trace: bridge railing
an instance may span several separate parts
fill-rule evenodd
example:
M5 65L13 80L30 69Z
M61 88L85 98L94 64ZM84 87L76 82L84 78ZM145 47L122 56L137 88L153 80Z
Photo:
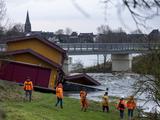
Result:
M76 51L74 52L79 51L79 52L82 51L82 52L89 51L107 51L105 50L110 51L131 51L129 50L138 51L144 51L152 49L160 49L160 43L61 43L57 45L59 45L59 46L68 51Z

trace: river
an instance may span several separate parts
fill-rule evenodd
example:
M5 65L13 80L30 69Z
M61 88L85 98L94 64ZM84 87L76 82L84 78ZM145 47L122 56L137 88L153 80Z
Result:
M100 101L106 89L106 88L110 89L108 90L108 94L110 97L110 101L114 100L118 101L119 98L122 97L126 98L131 95L133 95L135 91L134 86L133 86L136 81L143 78L138 74L130 73L118 74L114 75L110 73L89 73L88 75L95 79L96 80L101 83L101 85L97 87L104 90L104 91L99 91L89 92L87 97L88 97L89 100ZM137 102L137 106L142 107L147 112L152 111L152 108L155 107L156 104L152 101L150 101L144 105L145 101L146 102L148 95L149 94L145 93L141 95L137 95L136 98ZM79 93L69 93L69 95L70 97L79 99ZM142 77L144 78L142 79L148 79L146 78ZM158 110L160 111L159 107Z

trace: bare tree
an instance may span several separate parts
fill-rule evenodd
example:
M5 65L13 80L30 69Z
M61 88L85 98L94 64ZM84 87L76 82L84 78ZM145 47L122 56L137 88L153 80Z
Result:
M75 61L77 62L72 65L72 70L76 70L83 69L83 67L84 67L82 62L79 60L77 61Z
M4 36L5 32L4 34L5 29L3 25L2 27L2 23L4 19L6 13L6 9L4 0L0 0L0 38Z
M9 26L11 27L7 30L5 35L8 36L19 36L24 35L24 25L19 23L16 23L16 24Z
M152 51L152 53L143 55L137 59L136 64L135 66L134 64L134 71L140 73L141 75L140 79L136 82L134 86L135 86L135 90L136 90L135 94L139 96L139 95L144 94L145 94L146 97L144 105L149 102L151 101L155 103L155 106L152 107L156 110L151 112L153 113L151 115L147 114L149 119L153 114L154 116L155 117L151 119L158 120L160 119L160 114L157 116L156 117L157 112L157 108L160 108L160 68L160 51L158 50L154 50L156 51Z
M97 28L99 29L97 29L99 34L98 35L96 38L96 42L107 43L113 43L126 42L127 40L127 35L123 29L121 28L117 28L119 29L112 31L114 30L111 30L109 26L105 25L101 25L101 26Z
M118 13L119 11L118 15L121 15L121 10L125 8L127 8L131 15L131 16L136 24L136 25L139 30L139 26L142 26L146 28L146 20L154 18L155 16L159 16L160 15L159 11L160 7L160 0L98 0L101 2L105 4L105 14L108 12L106 12L108 8L107 6L113 5L117 7ZM76 0L71 0L72 3L78 11L82 13L84 16L89 17L89 14L78 4ZM106 20L106 16L108 15L105 15L105 22Z
M86 17L89 18L91 16L78 4L76 0L71 0L72 3L76 9Z
M67 27L65 30L65 32L67 35L71 35L72 31L71 29Z
M160 0L120 0L120 2L116 0L117 1L109 0L102 0L104 4L111 4L116 3L116 4L118 3L118 5L115 6L117 7L118 6L117 10L118 8L119 15L121 14L120 12L122 8L127 8L131 15L133 19L136 24L137 28L139 28L139 26L142 26L146 28L146 23L145 25L146 20L154 18L155 16L159 16L160 14L159 15L160 10L159 12L160 6Z
M123 27L119 27L118 29L113 32L118 33L125 33L125 31L121 28Z
M133 31L132 30L131 34L143 34L141 30L137 29Z
M97 30L99 34L107 34L113 31L111 29L108 25L102 25L98 27Z
M4 0L0 0L0 27L2 23L1 23L4 18L6 14L6 8Z
M64 34L64 30L63 29L59 29L54 33L58 35L60 34Z

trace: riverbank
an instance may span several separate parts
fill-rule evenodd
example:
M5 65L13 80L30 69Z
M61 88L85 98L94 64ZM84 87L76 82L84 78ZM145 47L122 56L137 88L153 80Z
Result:
M118 120L119 118L119 113L117 109L115 107L115 103L110 103L110 112L108 113L103 113L101 109L101 105L99 102L89 101L89 108L86 112L82 112L80 109L80 105L79 100L67 97L64 97L64 108L62 109L58 108L60 107L55 107L54 105L56 101L56 96L53 94L34 92L33 93L33 97L34 97L32 102L24 102L23 100L22 87L20 87L16 85L13 86L19 91L17 97L17 92L15 91L11 92L13 91L8 90L8 93L11 93L13 97L14 96L18 98L16 99L5 99L5 98L1 101L0 108L1 113L3 113L3 118L0 119L3 120L69 120L73 119L78 120L107 120L105 119L112 120ZM9 85L8 84L3 82L3 86L7 86L11 88L13 87ZM1 93L5 93L4 92L6 88L5 87L2 89L0 88ZM5 96L8 96L7 92ZM123 120L127 120L127 118ZM1 80L0 83L1 85ZM126 110L125 113L127 112Z
M78 69L70 71L73 73L112 73L112 63L110 62L105 62L107 63L103 63L101 64L88 67Z

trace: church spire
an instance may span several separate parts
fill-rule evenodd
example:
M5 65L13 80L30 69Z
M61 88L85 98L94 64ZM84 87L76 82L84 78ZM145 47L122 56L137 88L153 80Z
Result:
M27 13L25 25L25 33L27 33L31 32L31 25L29 17L29 14L27 10Z

